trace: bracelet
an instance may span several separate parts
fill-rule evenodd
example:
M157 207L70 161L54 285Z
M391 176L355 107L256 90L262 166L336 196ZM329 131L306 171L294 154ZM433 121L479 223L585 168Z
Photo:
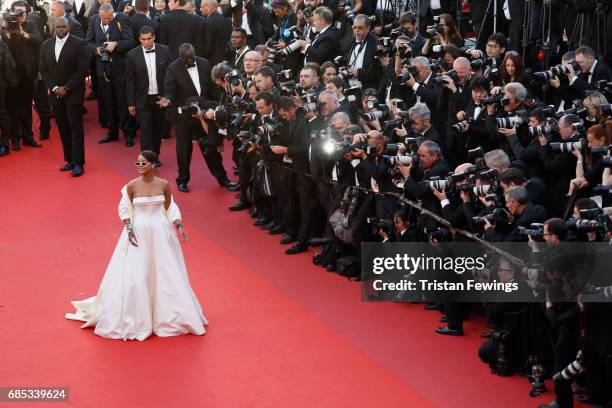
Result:
M577 161L577 164L581 164L584 162L582 161Z
M182 223L178 223L177 225L176 223L176 227L177 229L181 228L181 229L183 228L183 224Z

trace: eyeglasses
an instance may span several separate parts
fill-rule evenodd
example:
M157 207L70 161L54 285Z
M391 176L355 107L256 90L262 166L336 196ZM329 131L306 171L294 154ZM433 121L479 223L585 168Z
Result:
M487 43L486 46L488 48L497 48L500 46L496 43Z
M136 161L135 164L137 167L140 166L145 166L150 163L146 161Z

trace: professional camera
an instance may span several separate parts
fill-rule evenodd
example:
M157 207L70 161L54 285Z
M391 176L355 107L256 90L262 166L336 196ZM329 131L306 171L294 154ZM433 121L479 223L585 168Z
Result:
M569 153L573 150L577 150L582 151L587 148L587 140L582 137L579 141L575 142L556 142L550 143L551 148L554 152Z
M185 114L191 116L195 114L197 114L198 110L200 110L199 106L199 102L197 100L193 100L186 105L184 106L180 106L178 109L179 114Z
M309 6L305 6L302 12L304 16L304 17L308 18L312 17L314 9L313 7Z
M345 17L346 17L348 21L352 23L353 22L355 18L355 14L353 9L350 4L351 3L348 3L344 0L340 0L338 3L338 8L340 8L344 10Z
M577 220L575 219L567 219L566 224L568 229L581 232L596 232L598 231L603 232L610 231L611 229L609 218L605 213L603 216L599 216L596 220L584 219Z
M423 181L418 184L420 184L426 187L429 187L431 190L448 191L451 189L452 185L450 181L445 179L441 179L440 177L432 177L427 181Z
M557 119L561 119L564 116L569 114L573 114L577 116L582 119L584 119L588 117L588 110L585 108L581 106L581 103L580 106L563 111L560 111L554 114Z
M450 70L442 74L447 76L455 82L457 82L459 78L457 72L454 70ZM441 86L442 85L448 83L442 76L438 76L433 79L435 83Z
M484 152L483 148L479 146L479 147L472 149L468 150L467 155L469 160L473 162L476 166L478 171L482 169L486 169L487 167L484 158Z
M437 35L437 34L442 35L444 34L444 30L442 25L438 23L438 24L433 25L431 26L427 26L425 33L422 35L427 39L431 39Z
M484 105L489 105L500 104L501 106L505 106L509 104L510 103L510 99L506 97L505 97L501 94L496 94L498 95L493 95L489 97L482 99L481 103Z
M366 102L366 106L371 109L376 108L378 109L372 111L363 113L361 116L366 122L372 122L377 119L380 120L386 118L390 113L388 107L384 104L379 104L375 98Z
M473 118L469 117L463 121L457 123L450 128L457 134L465 132L466 129L468 125L473 125L477 122Z
M497 346L497 352L496 359L489 364L492 373L503 377L512 375L513 369L509 359L510 354L507 349L510 342L509 331L501 330L503 331L496 331L492 334L492 338Z
M10 33L18 33L20 30L20 26L19 17L21 17L24 13L24 11L20 10L16 11L13 11L9 13L8 12L7 27L7 31Z
M546 71L532 73L532 77L535 79L541 81L547 81L553 78L556 78L560 76L569 72L569 70L565 65L559 64ZM570 63L577 74L580 70L580 68L575 60Z
M516 115L516 116L500 118L496 118L496 123L498 128L504 128L508 129L513 127L515 125L519 126L528 122L528 118L526 116L520 115Z
M472 70L477 71L482 70L485 66L499 65L499 62L497 58L493 57L484 57L476 59L475 59L470 62L470 66Z
M418 156L413 154L409 155L401 156L395 156L385 155L381 156L382 160L386 161L392 167L399 163L400 164L406 166L412 165L418 163Z
M541 223L532 223L529 228L518 226L518 235L522 237L527 237L531 236L534 240L539 241L544 241L544 225Z
M268 138L276 133L279 127L280 123L277 121L271 121L259 126L254 130L254 134L258 136L262 136L263 137Z
M339 76L345 80L343 81L348 81L349 77L348 67L347 69L346 64L347 63L346 58L343 56L337 56L333 61L334 63L337 67L338 76Z
M583 351L579 350L577 354L576 359L565 368L559 372L553 375L553 381L557 382L565 380L566 381L570 381L574 379L578 375L582 373L585 369L584 362L584 358Z
M392 219L388 219L372 218L371 220L370 218L370 223L372 231L373 234L377 234L379 230L383 230L386 234L390 234L394 229L394 222Z
M225 76L225 81L229 82L232 86L238 86L241 84L242 76L240 72L235 69L231 71Z
M528 131L530 136L535 137L541 134L548 134L552 132L553 128L550 124L545 124L547 125L541 125L530 127L528 127Z
M602 163L604 167L608 168L612 168L612 157L605 157L603 158L602 159Z
M435 240L438 242L450 242L454 239L451 232L448 228L442 227L438 227L434 229L426 231L427 238L431 241Z
M100 61L104 63L111 62L111 58L110 53L106 50L105 45L106 47L106 43L105 42L104 46L98 47L98 51L100 56Z

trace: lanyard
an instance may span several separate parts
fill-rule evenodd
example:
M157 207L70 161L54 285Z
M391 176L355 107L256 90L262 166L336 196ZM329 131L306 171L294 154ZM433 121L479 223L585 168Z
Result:
M359 56L362 52L364 52L366 44L364 39L364 41L360 44L359 48L355 47L353 49L349 63L349 64L351 68L355 68L355 65Z

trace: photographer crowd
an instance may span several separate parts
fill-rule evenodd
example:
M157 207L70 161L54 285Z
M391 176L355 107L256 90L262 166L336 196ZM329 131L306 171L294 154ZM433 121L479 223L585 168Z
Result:
M256 226L279 238L288 256L317 248L312 262L348 278L359 279L361 242L425 242L521 243L533 253L521 266L502 256L480 280L514 282L533 289L533 302L468 304L452 302L427 303L425 309L441 311L439 335L463 336L463 322L473 313L486 313L490 329L478 354L498 375L528 374L534 396L545 391L543 379L554 375L555 400L545 407L571 407L575 398L603 406L612 403L612 308L608 302L584 302L593 289L561 248L563 243L609 242L612 237L612 126L610 54L610 35L605 28L584 33L584 22L610 19L612 11L598 2L563 2L552 21L532 17L550 13L549 3L505 1L496 22L485 10L488 2L470 1L273 0L270 4L257 0L54 1L47 3L18 0L4 6L0 52L0 157L25 146L41 147L32 130L32 102L40 119L39 140L48 140L53 116L60 134L65 164L60 169L76 177L84 175L85 156L83 121L85 99L97 99L99 125L109 130L99 143L122 140L130 148L138 136L141 149L159 152L174 128L178 172L176 180L179 191L188 193L193 142L197 142L212 177L238 197L230 211L248 211ZM231 158L238 183L230 182L222 163L223 145L227 159ZM562 289L570 301L555 302L551 292ZM612 297L610 287L599 288L599 297Z

